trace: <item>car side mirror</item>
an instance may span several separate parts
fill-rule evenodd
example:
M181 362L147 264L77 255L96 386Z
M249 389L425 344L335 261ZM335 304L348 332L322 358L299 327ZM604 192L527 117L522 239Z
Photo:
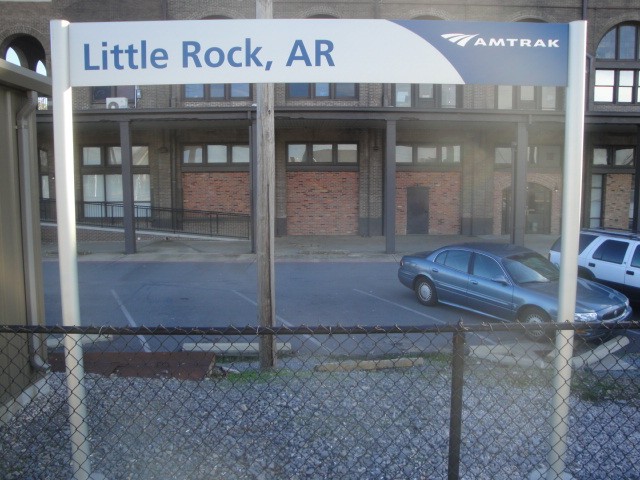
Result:
M509 283L507 279L504 275L500 275L493 278L492 277L492 281L503 285L509 285Z

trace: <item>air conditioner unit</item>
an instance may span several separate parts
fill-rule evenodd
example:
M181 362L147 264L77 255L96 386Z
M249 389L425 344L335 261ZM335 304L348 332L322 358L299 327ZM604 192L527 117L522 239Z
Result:
M119 109L128 108L128 99L125 97L110 97L106 98L106 107L109 109Z

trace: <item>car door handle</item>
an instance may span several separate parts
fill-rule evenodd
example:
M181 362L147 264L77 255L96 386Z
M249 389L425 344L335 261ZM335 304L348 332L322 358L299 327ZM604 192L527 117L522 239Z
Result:
M626 274L630 275L634 275L634 272L629 270L628 271L627 269Z
M595 267L595 263L593 263L589 262L588 265L588 266L593 267Z
M474 285L478 285L478 281L472 280L469 282Z
M436 268L432 268L432 272L434 273L438 273L440 271Z

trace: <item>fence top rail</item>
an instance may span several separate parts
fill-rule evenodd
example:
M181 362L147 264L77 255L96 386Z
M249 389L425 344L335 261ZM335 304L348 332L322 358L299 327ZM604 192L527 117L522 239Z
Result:
M518 323L485 323L474 325L465 325L461 320L458 324L409 326L394 325L386 326L340 326L305 326L289 327L285 326L269 327L248 326L240 327L229 326L225 327L175 327L155 326L151 327L79 326L46 326L0 325L0 334L80 334L125 335L230 336L252 335L256 336L273 335L358 335L432 333L430 334L465 332L463 333L517 331L522 332L532 329L543 329L547 332L563 330L590 329L604 328L611 331L630 330L640 330L640 321L623 322L614 326L598 323L552 323L544 325L526 325Z

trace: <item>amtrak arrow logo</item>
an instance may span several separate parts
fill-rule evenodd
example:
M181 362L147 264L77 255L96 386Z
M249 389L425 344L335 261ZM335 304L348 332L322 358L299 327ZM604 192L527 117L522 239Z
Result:
M462 47L464 47L469 41L478 36L478 34L471 35L458 33L451 33L447 34L440 35L444 38L453 43Z

